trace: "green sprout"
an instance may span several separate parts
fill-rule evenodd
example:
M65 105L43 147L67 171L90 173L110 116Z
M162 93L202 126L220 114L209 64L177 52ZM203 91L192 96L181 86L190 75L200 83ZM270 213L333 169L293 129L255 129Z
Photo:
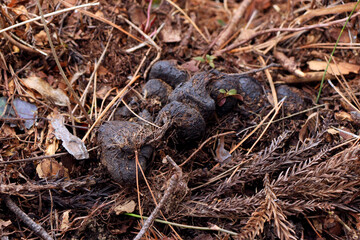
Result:
M225 104L226 100L228 97L232 97L237 99L243 101L243 97L239 94L238 94L236 89L224 90L226 89L219 89L219 95L217 97L217 105L221 107L222 106Z
M200 62L209 64L212 68L215 68L214 61L215 58L216 60L216 56L210 55L207 54L205 58L204 58L200 56L198 57L197 57L192 58L197 61L201 61Z

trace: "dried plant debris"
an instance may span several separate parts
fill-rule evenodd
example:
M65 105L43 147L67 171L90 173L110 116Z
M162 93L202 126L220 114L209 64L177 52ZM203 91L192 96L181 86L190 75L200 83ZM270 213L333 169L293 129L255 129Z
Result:
M84 142L82 142L80 138L71 134L68 129L64 126L64 117L59 114L54 114L54 115L51 120L51 124L55 131L55 135L57 139L61 139L62 140L62 144L65 149L78 160L84 159L88 159L89 155L85 145Z
M146 239L290 239L360 239L359 150L360 102L358 93L360 89L360 58L356 57L359 40L359 4L348 21L357 1L265 1L171 0L104 1L93 3L61 1L57 4L42 3L41 9L46 19L55 51L50 57L38 57L52 52L48 35L32 17L42 15L32 1L7 0L2 2L0 18L0 121L0 200L4 207L0 209L0 234L2 238L16 239L33 237L73 239L132 239L136 236ZM331 88L325 80L319 102L314 102L331 53L331 61L324 79L331 79ZM279 100L285 98L281 109L274 109L275 94ZM71 86L64 83L61 69L71 81ZM81 96L81 110L75 100L75 95ZM170 156L174 163L166 164L164 156ZM339 39L333 53L334 43Z

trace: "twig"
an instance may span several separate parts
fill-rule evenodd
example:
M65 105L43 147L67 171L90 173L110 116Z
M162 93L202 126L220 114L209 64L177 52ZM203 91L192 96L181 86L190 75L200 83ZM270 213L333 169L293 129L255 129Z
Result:
M66 76L64 71L63 70L60 62L56 53L56 52L55 48L51 39L51 35L47 26L46 23L43 12L41 8L40 1L38 0L36 2L41 16L41 20L47 36L51 49L52 54L59 70L61 75L63 78L68 88L72 94L74 98L76 103L80 106L80 108L87 120L90 125L92 122L87 112L83 106L81 104L79 98L72 87L71 84Z
M53 238L45 231L46 230L34 221L25 213L11 200L10 196L6 195L4 195L4 199L7 207L20 219L33 231L34 231L36 235L40 236L42 239L49 240L53 240Z
M220 36L218 40L215 44L215 49L219 49L219 47L223 45L223 43L227 41L233 34L237 27L246 10L252 1L253 0L244 0L236 10L230 22L227 26L225 30L221 33L220 32Z
M268 65L257 69L255 69L248 71L240 73L231 73L227 75L236 76L243 76L252 74L268 69L272 67L277 67L281 66L280 64L272 63Z
M298 69L297 65L294 60L295 59L289 58L283 53L278 51L274 51L273 56L279 61L283 68L284 68L290 72L301 78L304 78L305 74L300 70L302 69Z
M15 40L13 37L8 34L9 33L3 32L5 33L2 33L7 40L14 45L23 50L28 52L33 53L37 55L41 55L42 54L46 56L48 55L45 52L41 51L30 45L31 46L28 46Z
M121 15L118 16L122 19L137 31L158 51L161 51L161 49L154 41L150 36L145 33L138 27L126 18Z
M18 195L26 193L37 192L45 190L49 190L56 189L65 191L69 192L67 188L71 189L83 187L86 187L97 184L94 180L76 181L78 180L66 180L68 181L64 181L50 182L45 185L34 184L29 182L25 184L17 184L13 183L7 184L1 184L0 187L0 193L2 194L13 195Z
M138 45L133 47L126 50L124 51L127 53L131 53L149 44L149 42L143 42ZM160 32L165 25L165 23L162 23L158 29L157 29L155 33L152 37L153 41L156 37Z
M177 185L178 181L182 178L182 171L180 167L168 156L164 157L169 163L173 165L176 171L174 175L171 177L170 181L169 186L164 193L163 197L162 198L159 203L145 222L139 233L138 233L134 239L135 240L140 240L141 238L146 232L153 222L156 216L159 212L161 208L165 203L168 199L173 191Z
M39 160L50 158L53 158L66 155L70 153L66 152L63 152L65 153L59 153L51 155L47 155L36 157L22 159L9 161L0 161L0 165L6 164L10 164L23 162L27 162Z

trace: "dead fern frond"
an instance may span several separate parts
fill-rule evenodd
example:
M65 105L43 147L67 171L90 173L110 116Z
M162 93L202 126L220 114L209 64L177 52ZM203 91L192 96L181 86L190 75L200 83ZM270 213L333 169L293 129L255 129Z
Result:
M238 236L238 240L249 239L254 239L258 235L263 232L264 224L272 219L274 223L276 230L277 236L282 240L294 240L296 239L294 230L292 229L292 225L287 221L281 207L277 202L277 198L271 187L269 180L268 174L266 174L264 180L264 187L265 199L263 203L254 211L246 224L243 228L242 231Z
M292 226L286 219L286 217L283 212L281 207L278 203L277 204L278 200L270 184L269 180L268 175L266 175L264 181L265 189L264 187L265 195L265 203L266 201L268 205L267 207L271 212L271 218L273 219L276 230L277 236L282 240L296 240L296 237L294 236L295 232L292 228Z
M356 147L353 147L346 150L342 153L334 156L324 161L319 163L319 160L323 158L325 152L317 154L313 159L288 169L284 174L280 174L277 180L273 184L273 188L279 198L284 198L290 200L306 199L310 200L331 201L333 202L337 200L344 202L344 197L356 192L358 187L360 187L359 174L360 162L358 159L358 154L360 150Z

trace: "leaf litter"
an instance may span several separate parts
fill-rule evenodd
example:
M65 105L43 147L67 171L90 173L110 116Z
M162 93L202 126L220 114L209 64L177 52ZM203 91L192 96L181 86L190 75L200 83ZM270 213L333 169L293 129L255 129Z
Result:
M350 12L355 8L357 2L317 1L264 1L154 0L120 1L102 0L96 5L47 17L50 37L39 22L31 21L13 28L7 28L41 15L35 1L5 1L1 4L0 27L7 30L1 32L0 81L2 124L0 131L1 201L7 204L0 211L1 235L15 238L40 236L48 240L52 236L65 238L108 239L159 238L189 239L359 239L359 119L359 70L358 45L359 13L355 11L348 23L331 62L326 79L332 80L323 87L319 105L315 101L321 79L332 49ZM60 1L52 3L42 2L42 11L46 14L74 6L75 1ZM59 66L51 53L49 37L54 44ZM59 65L71 81L70 86L61 78ZM144 158L144 146L152 146ZM147 222L134 216L149 217ZM77 96L83 96L81 102L76 101ZM116 114L121 107L124 114ZM42 219L41 223L28 220ZM277 110L278 102L284 104ZM124 215L124 211L135 215Z

